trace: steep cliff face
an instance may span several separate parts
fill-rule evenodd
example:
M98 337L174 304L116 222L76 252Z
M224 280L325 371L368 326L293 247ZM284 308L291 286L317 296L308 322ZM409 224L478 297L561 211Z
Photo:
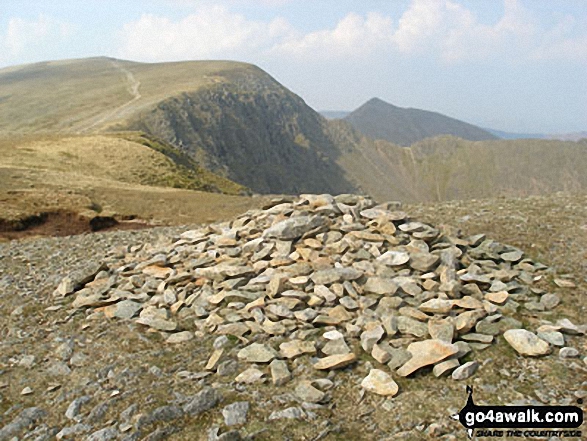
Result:
M172 143L189 154L205 167L261 193L284 193L323 192L336 193L356 191L356 187L347 180L345 172L336 162L340 153L338 148L327 133L327 121L305 104L303 100L281 86L265 74L243 76L201 91L183 93L158 103L156 107L129 122L127 128L154 134Z

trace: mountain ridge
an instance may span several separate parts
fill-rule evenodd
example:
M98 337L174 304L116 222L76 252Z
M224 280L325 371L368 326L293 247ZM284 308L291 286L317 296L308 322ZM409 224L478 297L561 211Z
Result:
M579 191L587 189L583 171L587 167L585 144L542 140L508 141L469 141L449 135L425 138L406 146L370 137L355 128L348 119L328 120L307 105L303 99L289 90L260 68L249 64L225 61L203 61L149 64L98 58L77 60L20 68L20 77L7 84L1 80L8 73L14 76L14 70L0 71L0 108L0 131L76 133L91 134L139 132L169 144L205 169L259 193L357 193L368 194L380 200L399 200L415 202L498 196L502 194L520 196L571 189ZM369 102L369 107L378 107L393 111L405 111L377 99ZM545 167L544 157L561 168ZM438 118L433 112L422 111L426 115ZM474 127L456 120L467 128Z
M372 98L344 118L348 122L352 124L355 129L374 139L382 139L405 147L427 138L442 135L451 135L473 141L498 139L494 135L476 126L439 113L413 108L404 108L393 105L378 98Z

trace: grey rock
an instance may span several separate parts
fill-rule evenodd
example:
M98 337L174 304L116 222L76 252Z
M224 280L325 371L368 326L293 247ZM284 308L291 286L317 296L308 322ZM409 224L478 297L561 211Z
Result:
M183 406L183 410L185 414L192 416L198 415L214 407L220 402L221 398L220 394L213 388L207 387L191 398L188 403Z
M460 366L458 359L454 358L455 359L450 359L439 363L435 365L433 369L433 373L435 377L440 377L450 373Z
M311 280L317 285L327 285L351 280L355 280L362 276L362 273L354 268L349 267L347 268L334 268L323 270L318 271L314 273L310 276Z
M541 339L533 333L524 329L510 329L504 333L504 337L509 344L519 353L522 355L531 356L538 356L545 355L551 352L549 344L545 341Z
M370 277L365 284L363 288L365 293L370 293L380 295L393 295L397 291L398 287L391 279L378 277Z
M313 386L310 381L302 381L295 387L295 393L297 397L306 402L314 403L318 403L324 400L325 394L321 391Z
M112 427L107 427L94 432L87 437L85 441L108 441L113 440L117 438L119 434L118 430Z
M397 323L398 329L402 334L411 335L421 338L428 336L428 326L427 324L414 319L407 317L401 316L397 318Z
M90 396L82 396L72 401L69 405L65 413L66 418L72 420L76 420L80 413L81 407L92 399Z
M564 336L561 332L555 331L551 331L549 332L538 332L537 335L540 338L555 346L559 346L560 347L564 346L565 342L565 340Z
M578 358L580 354L578 350L574 348L570 347L564 347L560 349L559 353L559 357L562 358Z
M304 410L299 407L290 407L280 411L276 411L272 412L268 418L269 421L281 419L302 419L306 417Z
M360 337L361 343L363 350L369 353L372 351L374 345L382 338L385 333L384 329L380 324L362 333Z
M26 429L35 425L47 415L45 411L37 407L30 407L21 411L17 417L0 429L0 440L8 440L15 436Z
M252 363L268 363L278 356L277 352L272 348L266 345L259 343L252 343L252 344L240 350L237 355L240 360Z
M559 296L555 294L544 294L540 299L540 303L542 304L545 309L549 310L553 309L560 304L560 300L561 301Z
M288 382L291 378L291 372L290 372L286 361L274 359L269 365L272 377L272 381L275 386L281 386Z
M390 354L391 358L387 365L389 369L393 371L397 369L401 366L405 364L412 356L406 349L400 348L391 348Z
M129 319L135 316L144 306L140 303L135 301L129 300L123 300L111 306L105 307L105 314L108 316L121 319Z
M69 366L65 363L61 361L54 361L49 364L46 369L46 373L51 376L58 377L67 376L71 374L71 370Z
M470 361L455 369L452 373L452 378L455 380L464 380L468 378L474 374L480 366L477 361Z
M91 426L83 424L78 424L66 427L62 429L57 433L56 438L57 440L66 439L73 437L76 437L85 433L89 432L92 428Z
M326 225L326 219L320 216L297 216L282 221L272 226L263 232L263 237L273 237L282 240L294 240L299 238L308 232L316 228Z
M240 425L245 424L247 420L247 415L249 410L250 404L246 401L232 403L227 406L222 410L222 414L224 418L224 421L227 426Z

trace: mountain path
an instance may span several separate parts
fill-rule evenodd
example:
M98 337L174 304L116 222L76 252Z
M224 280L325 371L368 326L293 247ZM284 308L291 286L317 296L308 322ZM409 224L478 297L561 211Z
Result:
M100 116L88 126L77 130L77 133L86 133L95 127L108 121L108 120L112 120L124 110L143 97L142 96L139 90L141 85L140 81L136 79L133 73L119 64L117 61L111 61L112 65L126 76L126 80L128 84L127 91L132 95L132 99L118 107Z

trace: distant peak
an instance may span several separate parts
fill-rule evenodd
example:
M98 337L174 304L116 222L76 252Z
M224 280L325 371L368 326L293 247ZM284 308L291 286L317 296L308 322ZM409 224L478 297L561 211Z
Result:
M365 103L362 107L375 108L389 108L389 107L393 108L397 108L397 106L395 106L379 98L375 97L373 97Z
M364 104L371 105L375 105L388 104L390 104L377 97L373 97Z

